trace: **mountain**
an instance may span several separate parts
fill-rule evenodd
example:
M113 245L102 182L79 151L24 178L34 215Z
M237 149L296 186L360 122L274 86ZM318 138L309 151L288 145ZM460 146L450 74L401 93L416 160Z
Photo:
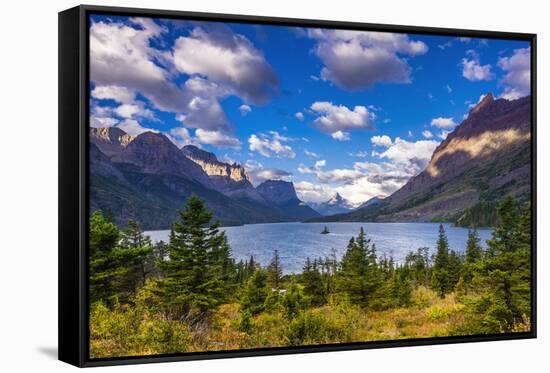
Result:
M390 196L376 204L364 207L352 212L319 219L325 221L451 221L464 226L472 224L480 226L493 223L495 205L506 195L512 195L521 200L528 200L530 196L531 172L530 132L531 116L531 100L529 96L516 100L496 99L489 93L479 104L470 111L466 119L436 148L426 169L412 178L402 187Z
M90 128L90 139L99 149L102 153L110 157L122 151L130 142L134 140L134 137L120 129L115 127L105 127L101 128Z
M381 202L385 198L381 197L375 196L363 203L357 208L359 209L364 208L369 206L374 205Z
M342 197L338 192L333 197L326 201L321 203L312 204L312 208L316 211L320 213L321 215L325 216L344 213L348 212L354 209L353 205L348 201Z
M289 221L294 221L318 215L307 214L308 207L299 207L300 201L287 201L280 206L264 198L251 184L243 167L220 162L214 154L194 147L186 147L180 149L161 133L146 132L134 137L115 127L90 129L90 206L92 210L101 210L106 213L111 212L117 225L124 226L129 219L139 220L145 230L158 229L167 229L177 217L177 211L183 207L187 198L192 194L198 195L213 213L214 217L224 225Z
M267 180L256 187L256 189L261 196L266 200L274 204L287 214L288 214L298 219L308 219L320 216L320 214L298 198L294 186L292 182L288 182L281 180Z
M186 157L194 162L201 167L204 172L208 175L215 189L227 196L236 199L248 199L260 203L267 204L267 202L255 189L249 180L243 167L235 163L231 164L220 162L217 158L215 154L206 151L192 145L186 145L181 150Z

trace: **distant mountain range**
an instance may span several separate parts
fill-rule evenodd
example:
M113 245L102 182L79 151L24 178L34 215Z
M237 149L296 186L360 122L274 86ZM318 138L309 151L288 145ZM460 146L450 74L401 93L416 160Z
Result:
M450 221L463 226L471 225L482 226L493 225L495 217L495 206L505 195L512 195L521 200L530 199L531 171L530 131L531 115L531 100L529 96L516 100L496 99L489 93L469 113L466 119L452 131L442 143L436 148L426 169L418 175L413 177L401 188L385 199L368 204L356 210L346 213L312 219L312 221Z
M337 214L345 213L354 210L355 208L352 203L344 198L337 192L333 197L326 201L321 203L310 203L311 207L317 211L320 215L327 216Z
M193 146L184 146L181 150L165 136L159 133L147 132L134 137L115 127L90 129L90 201L92 210L101 210L105 213L111 213L117 224L124 225L130 219L138 220L144 229L167 229L177 216L177 211L183 208L187 197L194 193L204 200L216 218L224 225L305 220L319 216L317 212L299 199L291 182L269 180L254 188L248 179L243 167L236 164L230 164L219 161L215 155Z

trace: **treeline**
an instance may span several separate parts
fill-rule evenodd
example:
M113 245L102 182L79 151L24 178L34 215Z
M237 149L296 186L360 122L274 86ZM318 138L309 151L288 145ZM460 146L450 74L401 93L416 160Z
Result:
M324 341L350 341L350 337L309 311L316 308L346 307L371 312L412 307L412 295L415 289L433 289L441 299L454 296L465 306L463 321L448 333L465 334L498 333L522 330L529 324L530 294L531 208L508 198L497 209L498 221L486 250L482 248L476 229L470 229L466 249L461 253L449 247L444 227L440 225L436 252L432 255L426 247L410 252L402 263L398 263L390 256L379 256L375 245L361 228L357 236L350 239L345 253L339 261L335 254L322 258L307 258L300 274L284 275L279 254L276 250L270 263L264 267L251 258L245 261L234 261L226 235L212 219L212 214L197 197L190 197L177 222L173 224L168 243L160 242L154 244L141 231L137 222L130 221L126 229L120 231L112 221L96 210L90 218L90 283L92 352L102 356L119 353L110 341L109 328L129 328L126 342L143 352L142 344L156 351L172 352L188 350L186 335L205 336L218 319L221 304L238 304L238 319L234 327L245 336L258 334L256 323L265 315L276 314L284 318L283 339L285 344L294 345L317 340L311 333L322 333ZM253 341L257 344L272 345L270 341ZM202 348L209 349L209 341L205 340Z

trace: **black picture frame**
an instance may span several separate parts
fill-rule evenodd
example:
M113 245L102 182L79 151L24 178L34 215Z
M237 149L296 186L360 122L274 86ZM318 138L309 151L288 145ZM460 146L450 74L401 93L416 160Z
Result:
M59 85L59 247L58 255L59 267L59 311L58 322L59 360L80 367L86 367L129 364L273 355L411 346L536 338L537 315L536 248L536 125L537 121L536 70L536 34L377 24L335 21L254 16L115 7L81 5L59 13L58 55L59 59L58 79ZM463 337L444 337L310 346L190 353L119 358L89 359L88 302L88 277L87 258L89 186L88 168L89 86L88 19L90 14L142 16L196 20L342 29L376 31L485 38L523 40L531 43L531 119L531 137L532 213L534 217L532 224L531 287L531 331L508 334L480 335Z

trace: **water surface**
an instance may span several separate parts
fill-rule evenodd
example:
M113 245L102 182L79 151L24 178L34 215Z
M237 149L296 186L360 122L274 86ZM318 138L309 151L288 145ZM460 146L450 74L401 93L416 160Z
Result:
M360 227L364 228L369 239L376 244L378 255L392 255L399 262L403 260L409 251L422 247L427 247L434 251L437 239L439 223L305 223L294 222L290 223L279 223L257 224L220 228L225 231L232 249L233 255L237 260L246 259L253 255L255 259L264 265L268 264L276 248L279 252L284 273L300 272L307 257L313 258L331 255L333 248L338 258L342 256L351 237L358 234ZM467 241L468 229L455 227L449 224L443 224L447 234L450 248L463 252ZM168 242L169 230L145 232L155 242L161 240ZM491 229L478 229L482 246L486 247L485 241L491 237ZM320 234L326 224L331 234Z

